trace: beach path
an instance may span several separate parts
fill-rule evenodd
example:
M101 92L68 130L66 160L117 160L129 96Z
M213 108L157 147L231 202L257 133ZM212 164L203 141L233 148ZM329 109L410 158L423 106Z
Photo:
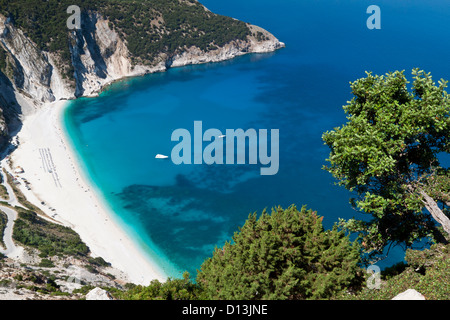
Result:
M23 251L23 247L16 246L12 238L14 223L18 216L16 211L6 206L0 205L0 210L6 214L8 220L4 231L3 240L6 248L4 250L0 250L0 253L10 258L19 257ZM8 199L0 199L5 201L12 207L20 205L11 187L8 183L6 178L3 173L1 173L3 177L2 184L6 187L9 197Z

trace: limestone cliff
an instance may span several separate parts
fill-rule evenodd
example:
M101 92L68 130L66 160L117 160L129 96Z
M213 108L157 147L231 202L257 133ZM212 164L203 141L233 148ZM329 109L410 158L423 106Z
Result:
M132 76L137 76L149 73L165 71L169 68L202 63L223 61L247 53L257 53L270 52L281 48L285 45L280 42L270 33L258 27L249 25L250 29L263 32L265 36L263 41L259 41L253 36L249 36L247 41L233 41L215 50L206 52L195 46L184 49L181 54L171 56L160 53L159 63L150 66L141 64L133 65L130 53L126 45L116 32L110 29L109 22L96 12L85 16L84 27L81 31L71 32L71 51L72 61L75 68L76 87L73 96L91 96L96 94L107 84L119 79Z
M285 45L268 32L256 26L247 25L251 32L244 40L240 39L230 41L224 45L212 47L206 50L193 45L185 45L177 49L175 55L157 51L154 63L145 63L140 60L136 60L130 52L127 40L103 14L90 10L82 14L82 29L71 31L67 30L71 64L69 68L57 52L45 52L22 30L16 26L13 20L0 14L0 52L4 57L0 69L0 85L3 89L0 94L0 106L4 111L7 106L12 107L11 116L29 113L43 104L62 99L72 99L82 96L90 96L98 94L105 85L122 78L142 75L148 73L164 71L171 67L176 67L193 64L222 61L247 53L266 52L277 50ZM0 115L0 132L8 133L4 118ZM73 76L67 76L66 72L68 68L73 72ZM155 19L161 19L157 15Z

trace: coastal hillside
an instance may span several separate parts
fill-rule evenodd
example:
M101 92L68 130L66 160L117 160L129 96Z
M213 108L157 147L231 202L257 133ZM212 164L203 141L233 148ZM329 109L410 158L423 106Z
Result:
M227 60L243 54L270 52L281 48L285 45L262 28L211 12L196 0L0 0L0 143L2 171L5 175L0 188L0 200L2 207L0 214L0 299L84 299L89 290L97 286L121 291L132 283L145 283L145 278L156 278L160 275L138 255L116 231L114 225L100 215L89 189L80 186L81 178L75 169L53 118L54 113L62 103L51 104L58 101L96 95L108 84L124 78L165 71L172 67ZM110 230L103 233L95 231L95 239L84 229L64 218L64 215L89 217L89 223L97 229L100 224ZM33 168L27 164L26 158L39 166L49 156L53 167L49 175L34 179ZM60 211L48 201L48 195L55 195L60 199L67 197L75 204ZM72 29L69 23L76 12L67 9L75 5L80 9L79 24ZM110 235L121 243L112 250L103 245L113 243L107 239ZM19 157L24 145L34 149L23 158ZM52 150L54 156L41 154L41 144ZM50 177L52 190L40 184ZM14 168L19 164L25 166L18 176ZM37 142L25 137L41 136L42 140ZM64 188L59 188L55 181L64 181ZM45 192L45 202L40 196ZM38 124L44 118L45 124ZM24 177L25 172L31 176Z
M106 85L121 78L166 70L171 67L202 63L222 61L247 53L275 51L285 45L268 32L256 26L213 13L195 0L104 0L98 1L88 0L80 1L0 0L0 107L3 112L0 116L1 143L6 142L8 133L16 131L20 128L19 115L32 112L42 104L64 99L95 95ZM66 8L76 4L80 9L81 29L68 29L67 21L71 15Z

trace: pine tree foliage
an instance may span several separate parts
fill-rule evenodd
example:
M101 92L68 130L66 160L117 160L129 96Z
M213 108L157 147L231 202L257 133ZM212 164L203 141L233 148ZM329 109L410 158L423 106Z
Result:
M284 210L280 207L273 209L270 215L265 210L258 219L256 213L250 215L243 227L233 237L231 242L227 242L222 249L217 248L212 257L206 260L201 267L196 281L202 287L204 298L209 299L283 300L288 299L327 299L338 293L359 285L361 280L358 265L360 261L359 246L351 242L346 234L335 226L330 230L323 230L322 217L304 207L299 211L294 205Z

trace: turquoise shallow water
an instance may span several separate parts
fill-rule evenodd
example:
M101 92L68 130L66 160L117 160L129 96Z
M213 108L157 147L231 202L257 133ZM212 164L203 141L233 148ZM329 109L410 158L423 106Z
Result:
M221 246L243 224L249 213L277 206L306 205L325 217L324 224L328 229L339 217L349 218L357 214L348 204L349 194L335 185L331 176L321 169L329 152L321 140L322 133L346 121L341 107L350 99L349 82L364 76L365 70L381 73L401 69L409 73L412 68L419 67L432 72L435 78L450 78L450 65L447 59L450 49L448 22L450 6L446 1L376 1L382 11L382 30L368 30L366 25L368 1L302 1L282 0L278 1L234 0L223 2L202 0L210 10L262 26L276 35L288 47L274 53L243 56L227 62L171 69L167 72L123 81L114 84L97 98L83 98L72 102L65 115L65 125L90 177L123 223L145 250L149 251L169 276L180 276L185 269L194 274L204 259L210 256L215 246ZM174 129L183 128L193 132L194 121L202 121L204 128L230 129L247 128L280 129L280 169L276 176L259 176L259 166L193 165L176 166L171 162L154 159L157 153L169 155L176 143L170 140ZM401 250L393 250L389 259L379 264L388 265L403 258Z

